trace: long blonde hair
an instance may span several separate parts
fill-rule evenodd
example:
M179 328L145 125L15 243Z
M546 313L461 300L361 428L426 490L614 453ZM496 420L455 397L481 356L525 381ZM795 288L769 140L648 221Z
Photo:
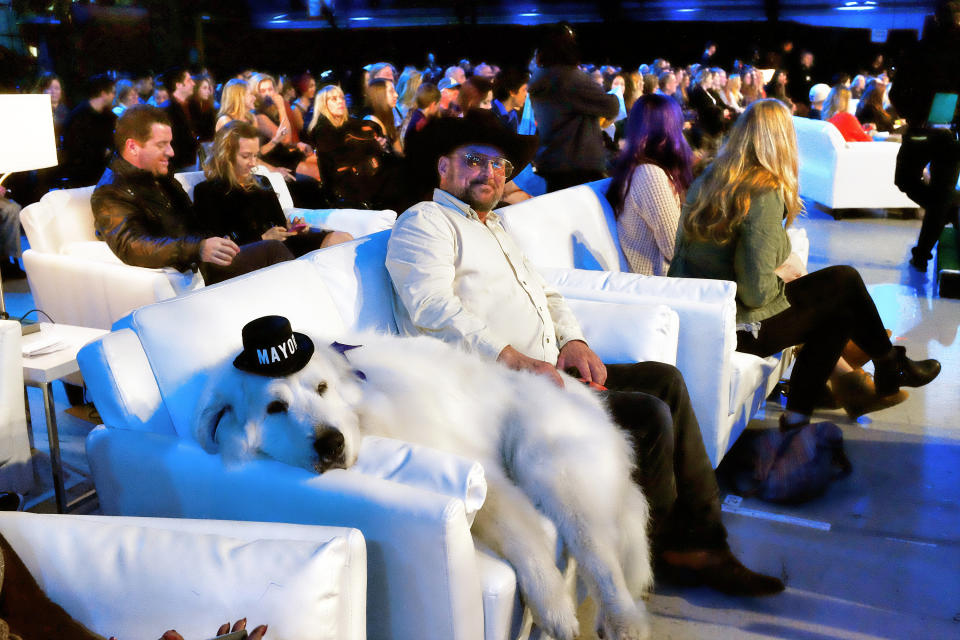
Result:
M838 113L843 113L848 111L851 94L850 89L840 83L832 88L824 104L821 116L821 120L828 120Z
M330 113L327 103L328 99L334 94L338 94L343 98L343 91L338 85L327 85L316 92L313 107L313 116L307 128L308 133L312 133L318 123L321 116L324 117L329 121L337 128L342 127L348 119L349 115L346 111L340 116L334 116Z
M232 79L225 84L222 93L221 105L217 115L218 119L225 116L232 120L238 120L251 123L255 122L255 117L248 109L246 103L246 98L248 91L248 87L247 82L241 79Z
M207 179L211 180L219 178L227 181L231 190L236 188L249 190L258 186L253 179L242 183L237 176L235 166L236 157L238 152L240 139L254 139L259 141L259 132L256 126L242 120L232 120L215 133L212 151L204 166L204 173Z
M788 227L802 210L802 203L798 194L798 154L796 136L790 111L777 99L762 99L752 103L737 120L731 130L729 138L710 167L683 223L683 230L694 239L725 244L730 241L750 209L751 199L764 191L773 190L780 196L786 206Z

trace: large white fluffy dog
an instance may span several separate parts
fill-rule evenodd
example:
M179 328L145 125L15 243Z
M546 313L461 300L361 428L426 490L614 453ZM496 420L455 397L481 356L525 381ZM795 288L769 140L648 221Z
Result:
M647 535L648 508L644 496L631 480L633 455L627 438L612 421L595 393L566 375L565 391L543 377L517 372L462 352L436 339L364 335L354 343L363 345L343 355L315 340L316 351L305 368L285 378L272 378L245 373L226 363L204 395L197 412L196 434L205 447L235 461L264 456L322 473L329 468L348 468L355 462L360 438L368 433L426 445L480 461L485 470L489 494L472 527L476 538L510 562L517 573L520 590L537 623L549 634L561 640L573 639L579 631L575 607L538 519L541 513L553 521L598 607L605 638L637 639L649 636L649 626L642 597L652 584Z

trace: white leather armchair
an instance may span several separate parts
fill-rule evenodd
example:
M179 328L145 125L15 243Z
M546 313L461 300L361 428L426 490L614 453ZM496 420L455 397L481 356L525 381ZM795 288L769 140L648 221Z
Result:
M384 263L388 233L383 232L139 309L116 325L114 332L84 347L77 360L105 425L94 430L87 439L87 452L103 511L110 514L281 521L355 527L362 531L368 546L368 633L373 639L507 639L519 620L514 571L504 561L474 547L470 532L470 515L480 504L474 464L435 450L408 455L405 442L380 457L384 460L426 459L415 473L398 474L382 463L371 463L366 439L357 469L316 474L263 459L232 469L201 449L190 431L191 418L211 368L240 351L242 325L258 316L274 312L288 317L293 327L319 340L350 340L351 331L396 332L392 308L392 288ZM677 315L666 307L585 300L571 301L588 337L608 361L648 359L676 360Z
M96 237L90 200L94 187L52 191L22 210L21 219L30 247L23 254L24 265L36 306L56 322L109 330L113 322L136 308L202 286L202 277L191 272L182 273L171 268L149 269L127 265L117 258L105 243Z
M123 639L154 638L174 627L186 638L210 638L222 622L247 617L249 629L259 624L269 624L268 637L275 640L364 640L366 636L366 551L363 536L357 529L258 522L59 515L0 512L0 531L49 598L93 632Z
M676 365L683 373L700 426L709 458L716 467L777 383L790 358L789 350L784 357L761 358L736 351L735 318L735 283L717 280L667 278L632 274L619 244L612 207L604 196L610 180L606 179L541 196L498 210L506 229L550 283L566 296L608 301L666 305L678 314L680 326ZM810 244L803 229L789 229L794 252L806 263Z
M894 185L896 159L900 146L898 142L846 142L836 127L829 122L799 117L793 117L799 151L799 195L833 210L852 208L915 208L919 207Z
M18 322L0 319L0 491L16 491L22 493L28 492L33 487L33 474L31 462L31 455L25 413L21 344L21 327Z

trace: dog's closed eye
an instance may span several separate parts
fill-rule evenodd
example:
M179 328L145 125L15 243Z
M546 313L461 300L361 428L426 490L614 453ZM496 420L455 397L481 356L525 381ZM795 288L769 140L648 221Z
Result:
M288 403L284 401L280 400L274 400L268 404L266 410L268 414L272 414L285 413L288 408Z
M317 387L317 391L318 395L322 395L326 392L327 388L327 383L324 381L322 381L318 383Z

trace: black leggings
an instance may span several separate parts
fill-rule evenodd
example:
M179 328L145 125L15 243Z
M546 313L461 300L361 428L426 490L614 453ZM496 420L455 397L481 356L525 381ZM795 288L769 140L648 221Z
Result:
M294 254L286 247L284 242L277 240L264 240L243 245L229 266L221 266L210 263L201 263L200 270L204 278L205 284L210 285L277 263L294 259Z
M793 345L804 344L793 365L787 409L809 416L847 342L851 340L873 359L886 355L892 347L876 308L858 272L850 266L833 266L809 274L786 284L785 291L790 308L762 321L757 338L750 331L737 331L738 351L766 357Z

